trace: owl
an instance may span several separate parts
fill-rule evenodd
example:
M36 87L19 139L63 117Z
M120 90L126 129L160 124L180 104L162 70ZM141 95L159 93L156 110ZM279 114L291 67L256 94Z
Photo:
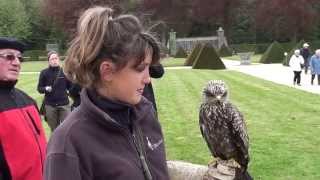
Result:
M248 174L247 169L249 161L249 155L248 151L249 145L249 140L244 119L240 111L228 101L228 90L226 84L220 80L210 80L203 90L203 101L200 107L199 118L199 124L202 135L207 144L210 151L213 157L218 160L229 161L235 161L239 165L236 169L236 175L235 179L252 179L250 175Z

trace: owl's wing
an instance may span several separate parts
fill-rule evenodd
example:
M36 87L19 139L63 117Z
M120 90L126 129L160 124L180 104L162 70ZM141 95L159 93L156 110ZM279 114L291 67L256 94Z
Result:
M207 125L209 121L210 121L206 115L205 110L206 109L201 106L200 108L199 115L199 123L200 129L202 136L205 140L210 151L212 155L216 157L215 152L214 154L214 150L211 144L210 143L210 139L208 129L208 125Z
M229 108L227 109L231 110L231 118L229 122L232 127L231 127L235 142L235 143L238 148L240 157L239 156L237 162L246 167L249 161L249 155L248 151L249 145L249 137L248 137L246 125L242 114L238 109L237 107L230 104Z

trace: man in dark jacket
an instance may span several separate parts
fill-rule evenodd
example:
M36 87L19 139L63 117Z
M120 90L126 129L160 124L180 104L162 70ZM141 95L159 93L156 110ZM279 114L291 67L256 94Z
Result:
M151 78L160 78L162 77L164 73L164 69L162 65L159 63L157 64L151 65L149 68L149 73ZM157 111L156 100L155 100L153 88L151 83L150 83L146 85L143 92L143 96L147 98L150 102L151 101L157 113Z
M311 53L309 49L309 45L308 43L304 43L303 46L304 47L300 50L300 54L303 56L304 60L304 65L303 65L305 72L305 74L307 74L309 65L309 58L311 57Z
M71 111L72 111L77 107L79 106L81 102L80 98L80 94L81 90L82 89L80 85L75 83L72 83L71 87L69 91L69 95L73 101L72 105L71 106Z
M70 109L68 95L68 91L71 86L71 82L67 80L60 65L60 59L58 53L54 51L48 52L48 57L49 67L41 71L39 78L38 87L38 92L45 95L44 99L45 107L45 118L52 131L61 123L70 112Z
M22 54L24 49L24 45L15 39L7 38L0 38L0 119L0 180L15 180L19 179L28 180L42 180L43 174L42 174L46 148L46 143L45 134L41 122L40 116L35 101L23 92L15 87L19 75L22 59L23 61Z

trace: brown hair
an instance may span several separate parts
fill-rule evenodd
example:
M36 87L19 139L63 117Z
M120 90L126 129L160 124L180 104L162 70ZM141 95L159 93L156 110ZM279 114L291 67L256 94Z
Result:
M150 33L145 32L139 20L134 15L121 15L113 19L112 18L112 9L105 7L94 7L85 11L78 21L77 35L71 43L71 45L67 52L64 71L68 78L84 87L90 87L95 84L100 80L99 71L99 66L106 58L111 60L115 65L118 70L122 69L131 60L135 61L135 67L137 67L145 58L147 52L152 52L152 63L158 62L160 58L160 49L157 41Z
M50 56L54 54L58 55L59 56L58 52L52 50L50 51L49 51L47 55L47 59L49 60Z

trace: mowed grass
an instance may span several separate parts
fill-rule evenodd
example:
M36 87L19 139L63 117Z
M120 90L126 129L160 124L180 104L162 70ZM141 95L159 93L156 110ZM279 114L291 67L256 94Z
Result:
M257 179L293 180L308 179L320 179L320 158L319 154L320 150L320 113L319 109L320 105L319 95L312 94L284 86L279 85L240 73L226 70L217 71L209 70L202 70L182 69L180 70L167 70L162 79L153 79L153 84L156 96L159 116L165 137L165 141L167 153L167 158L171 160L181 160L205 165L211 159L208 148L202 138L198 125L198 115L202 89L208 80L215 79L222 79L228 84L229 88L231 101L238 106L243 113L247 123L250 140L250 150L251 160L249 168L250 173ZM21 75L18 86L40 102L42 96L37 93L36 88L38 78L38 74L27 74ZM45 122L47 135L50 134Z
M182 160L195 163L206 164L210 159L208 149L200 134L198 123L198 115L202 89L208 80L215 79L222 79L229 85L231 101L238 106L243 113L247 123L250 139L250 150L251 160L249 170L256 179L291 179L320 179L320 156L318 155L320 151L320 113L319 109L320 105L319 95L312 94L276 84L239 73L231 71L187 70L167 70L165 75L162 79L154 80L154 84L159 112L159 117L164 131L167 149L168 159Z
M48 61L31 61L27 62L23 62L21 67L21 71L24 72L38 72L48 67Z
M165 67L169 67L180 66L184 66L184 63L186 59L184 58L165 58L161 60L161 64Z

